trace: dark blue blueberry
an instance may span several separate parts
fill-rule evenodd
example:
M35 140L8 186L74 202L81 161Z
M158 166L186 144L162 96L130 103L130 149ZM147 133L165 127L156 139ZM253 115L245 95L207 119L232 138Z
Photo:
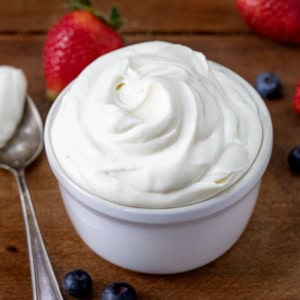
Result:
M88 296L91 292L93 283L91 278L89 274L85 271L81 269L76 269L67 273L64 277L62 283L63 287L67 293L71 296L78 298L80 298Z
M264 98L271 99L275 99L280 97L281 95L282 85L280 80L274 73L268 72L266 72L259 75L256 80L255 87L259 94Z
M135 289L130 285L124 282L114 282L106 287L103 291L102 296L102 300L135 300L137 299L137 295Z
M293 173L297 173L300 174L300 146L296 146L290 151L288 157L288 161L290 169Z

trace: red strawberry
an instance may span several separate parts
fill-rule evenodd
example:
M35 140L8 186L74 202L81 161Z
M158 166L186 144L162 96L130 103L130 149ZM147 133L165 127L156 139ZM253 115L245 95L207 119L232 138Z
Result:
M299 80L296 86L294 97L293 104L295 112L300 115L300 80Z
M300 44L300 0L236 0L237 6L242 16L245 20L249 27L258 33L275 41L290 44Z
M97 17L91 5L89 0L75 0L75 7L81 10L75 10L64 15L49 31L45 42L43 54L43 62L46 87L46 95L49 100L54 100L58 93L80 73L88 64L101 55L123 46L123 42L121 37L103 18ZM111 16L115 25L120 24L117 11L113 9Z

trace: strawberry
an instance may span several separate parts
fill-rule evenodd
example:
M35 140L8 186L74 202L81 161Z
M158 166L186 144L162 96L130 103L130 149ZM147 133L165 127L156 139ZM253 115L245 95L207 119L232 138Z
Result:
M123 42L121 36L117 33L115 29L121 22L117 10L113 8L111 14L111 18L109 21L97 15L89 0L73 0L73 6L74 10L64 15L49 31L46 38L43 51L43 63L46 88L46 97L51 100L54 100L58 93L76 77L88 64L101 55L123 46Z
M275 41L290 44L300 44L300 0L236 0L236 4L241 15L249 26L252 29L258 33Z
M300 115L300 80L299 80L296 86L295 92L294 95L293 104L295 112Z

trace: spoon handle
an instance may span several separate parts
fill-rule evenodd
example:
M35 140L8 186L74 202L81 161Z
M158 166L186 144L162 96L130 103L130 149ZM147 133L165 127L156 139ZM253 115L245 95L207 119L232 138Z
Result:
M25 177L24 169L13 172L17 181L20 197L25 225L29 255L32 284L33 294L33 300L63 300L63 298L53 270L44 244L41 235L35 214Z

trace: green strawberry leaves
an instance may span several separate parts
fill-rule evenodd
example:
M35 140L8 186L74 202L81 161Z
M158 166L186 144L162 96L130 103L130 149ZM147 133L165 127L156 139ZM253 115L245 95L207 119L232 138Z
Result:
M97 17L105 23L112 28L116 30L120 28L124 23L124 21L121 17L119 12L115 6L112 7L110 13L108 17L104 16L103 16L98 12L95 9L92 4L90 0L71 0L71 3L67 7L71 10L84 10L88 11Z
M86 10L92 13L92 14L96 14L96 12L90 0L71 0L71 1L67 6L68 9L73 10Z
M124 20L121 17L117 8L113 6L111 9L110 15L109 18L106 18L105 21L108 25L114 29L118 29L124 24Z

